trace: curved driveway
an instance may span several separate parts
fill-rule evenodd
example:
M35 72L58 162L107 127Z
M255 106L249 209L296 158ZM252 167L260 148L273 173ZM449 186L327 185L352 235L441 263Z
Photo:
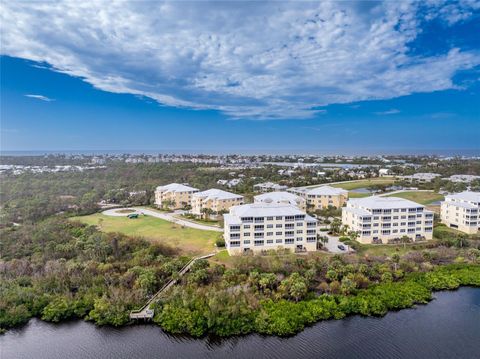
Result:
M127 208L121 208L109 209L101 213L109 216L115 216L124 217L133 213L119 213L116 211L123 210L134 210L134 213L143 214L147 215L161 219L178 224L182 226L188 227L201 230L206 230L210 231L223 232L222 228L201 224L194 222L175 217L175 213L163 212L159 212L151 209L140 207L131 207Z

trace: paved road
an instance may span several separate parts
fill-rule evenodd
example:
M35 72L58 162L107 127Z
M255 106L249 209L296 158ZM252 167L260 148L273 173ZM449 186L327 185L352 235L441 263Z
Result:
M346 253L353 252L353 250L347 245L346 245L339 241L339 237L330 235L326 232L321 232L320 230L320 235L328 237L328 242L324 244L324 246L329 252L334 253ZM338 245L343 245L346 249L347 250L342 250L338 248ZM328 228L328 226L324 225L323 225L318 228Z
M143 214L158 218L181 225L182 226L203 230L214 231L219 232L223 232L222 228L201 224L186 220L175 217L176 213L162 212L156 211L151 209L140 207L132 207L130 208L119 208L111 209L101 212L105 215L112 216L126 216L132 213L118 213L119 210L125 210L130 209L136 211L133 213Z

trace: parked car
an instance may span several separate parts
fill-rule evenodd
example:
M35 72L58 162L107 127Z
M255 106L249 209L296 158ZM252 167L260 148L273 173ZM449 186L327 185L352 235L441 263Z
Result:
M338 245L338 248L343 251L347 250L346 249L344 245Z

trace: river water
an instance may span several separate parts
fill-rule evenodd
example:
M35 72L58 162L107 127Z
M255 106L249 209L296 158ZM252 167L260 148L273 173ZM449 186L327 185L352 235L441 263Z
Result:
M427 305L388 314L382 318L349 317L343 320L321 322L292 337L283 338L254 335L224 339L203 338L199 339L168 335L155 325L140 325L122 328L99 328L89 323L77 321L55 325L32 319L24 328L9 331L0 337L0 359L33 358L37 359L58 358L76 359L81 358L275 358L420 358L480 358L480 288L462 288L457 291L435 293L436 299Z

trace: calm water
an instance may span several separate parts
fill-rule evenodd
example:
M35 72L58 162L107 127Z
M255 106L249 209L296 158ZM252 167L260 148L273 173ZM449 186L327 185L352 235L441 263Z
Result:
M382 318L372 318L352 317L345 320L322 322L291 338L264 337L257 335L220 340L191 338L170 336L162 332L158 327L146 325L128 327L120 329L102 328L80 321L56 325L33 320L24 328L11 331L0 337L0 359L19 358L66 358L70 359L87 358L226 358L329 358L478 358L480 354L480 289L463 288L457 291L436 293L436 299L428 305L389 314Z

